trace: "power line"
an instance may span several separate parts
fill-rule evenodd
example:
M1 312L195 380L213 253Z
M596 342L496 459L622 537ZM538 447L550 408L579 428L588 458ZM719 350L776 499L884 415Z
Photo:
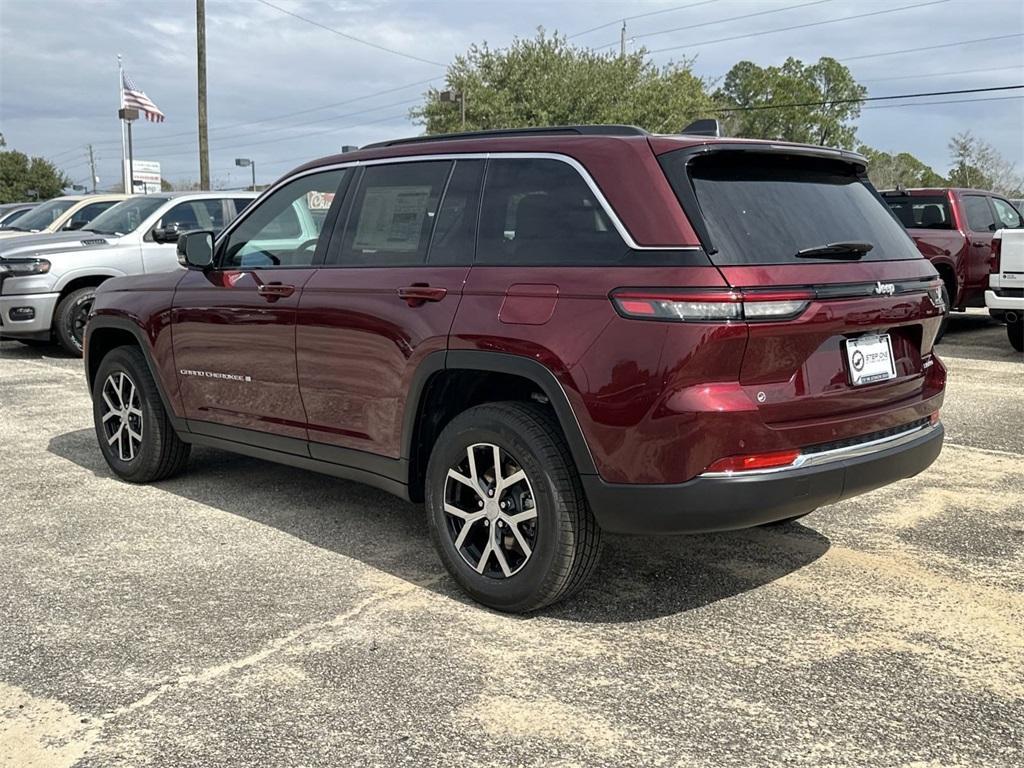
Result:
M881 109L905 107L913 107L935 105L966 103L975 103L1014 100L1024 99L1024 95L1013 95L1015 96L992 97L976 99L967 99L945 100L926 102L913 102L902 104L897 104L875 105L864 107L865 110L874 109Z
M836 59L841 62L866 59L915 52L928 51L977 43L993 41L1014 38L1024 36L1024 33L1015 33L1005 35L973 39L958 42L891 51L881 53L853 56Z
M860 81L862 83L872 83L902 80L927 79L937 77L943 77L953 75L959 75L994 72L1010 70L1024 70L1024 64L1003 67L991 68L983 68L968 70L962 70L939 72L904 75L876 78Z
M1024 84L1020 85L1002 86L917 93L883 96L819 101L781 104L769 104L740 107L720 108L717 111L726 112L754 111L813 106L822 106L915 98L1000 91L1024 89Z
M258 119L238 121L215 127L211 127L211 133L221 131L240 126L251 126L328 109L423 85L436 81L440 76L437 76L407 84L346 99L341 101ZM196 133L192 130L162 135L154 140L162 143L164 139L174 138L180 136L192 136ZM119 144L119 140L104 140L95 142L94 145L109 144ZM301 124L286 127L297 127ZM179 142L174 146L182 146ZM77 148L69 151L77 151ZM66 151L57 154L65 154ZM226 138L222 136L218 138Z
M651 54L687 48L701 47L707 45L761 36L800 29L815 27L852 20L883 15L945 3L950 0L928 0L930 1L876 11L797 25L711 40L707 40L686 44L651 50Z
M811 1L793 5L754 12L737 16L668 29L632 35L631 39L638 39L709 26L761 16L833 2L836 0L811 0ZM600 48L608 47L619 43L614 43Z
M680 6L623 17L617 18L614 20L588 29L583 31L567 35L565 39L571 39L627 21L676 11L715 3L720 0L701 0L701 1Z
M267 0L256 0L261 4L275 9L280 12L347 39L373 48L416 61L440 67L448 66L435 61L429 60L396 50L349 34L309 18L293 12L272 3Z

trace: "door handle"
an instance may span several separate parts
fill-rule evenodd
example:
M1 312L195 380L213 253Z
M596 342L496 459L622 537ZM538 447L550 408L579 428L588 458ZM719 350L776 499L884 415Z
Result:
M291 296L296 290L295 286L278 283L263 283L256 288L259 295L272 301Z
M442 300L447 294L447 289L442 287L432 287L426 284L413 284L413 285L397 289L398 296L405 301L411 307L420 306L426 302L437 302Z

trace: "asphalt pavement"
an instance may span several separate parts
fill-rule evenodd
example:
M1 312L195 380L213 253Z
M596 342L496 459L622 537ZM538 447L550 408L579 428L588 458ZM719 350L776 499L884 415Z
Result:
M53 350L0 341L0 766L548 766L1017 766L1024 763L1024 357L1010 349L1004 330L980 311L957 317L939 350L951 373L943 414L948 440L937 463L915 478L833 506L789 526L679 539L610 538L590 587L576 598L527 618L497 614L468 601L447 575L430 545L421 509L367 487L207 449L194 450L187 474L151 487L130 486L113 478L96 447L81 363Z

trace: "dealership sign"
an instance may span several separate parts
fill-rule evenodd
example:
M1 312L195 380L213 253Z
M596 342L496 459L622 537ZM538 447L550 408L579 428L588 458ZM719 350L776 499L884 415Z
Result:
M155 193L161 191L161 168L159 162L155 161L134 160L132 165L133 181L133 191L136 193Z

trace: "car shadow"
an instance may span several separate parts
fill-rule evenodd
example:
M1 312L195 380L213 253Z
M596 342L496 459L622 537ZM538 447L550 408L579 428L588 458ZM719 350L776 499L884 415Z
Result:
M467 604L473 604L444 569L431 544L422 507L408 503L376 489L314 473L212 449L195 448L185 474L156 484L161 490L273 528L331 552L340 554ZM819 559L830 547L829 539L803 524L791 523L781 526L726 533L657 538L608 536L598 570L580 594L542 612L549 617L578 622L632 622L688 611L766 585ZM106 479L113 476L96 445L93 430L79 430L52 437L47 450Z
M0 338L0 359L45 360L71 360L76 358L54 342L34 342L30 345L14 340Z
M985 309L973 309L966 312L955 312L950 314L949 321L946 332L935 348L940 357L968 358L977 360L1000 361L1019 360L1019 353L1012 348L1007 337L1005 324L992 318Z

